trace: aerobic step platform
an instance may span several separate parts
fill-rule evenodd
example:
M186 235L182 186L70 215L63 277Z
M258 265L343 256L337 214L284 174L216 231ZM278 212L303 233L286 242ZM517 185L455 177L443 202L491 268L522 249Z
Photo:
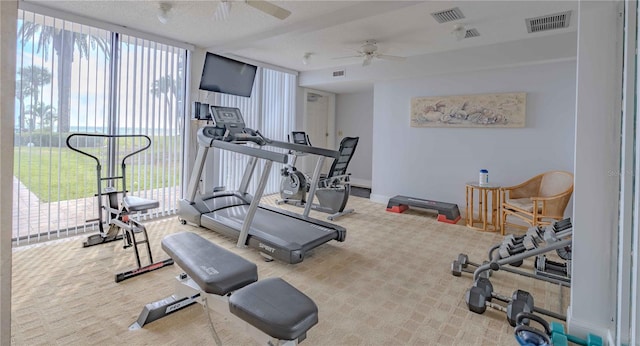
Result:
M409 209L409 206L432 210L436 210L438 214L437 220L444 223L456 224L460 219L460 213L457 204L428 200L398 195L389 200L386 211L401 213Z

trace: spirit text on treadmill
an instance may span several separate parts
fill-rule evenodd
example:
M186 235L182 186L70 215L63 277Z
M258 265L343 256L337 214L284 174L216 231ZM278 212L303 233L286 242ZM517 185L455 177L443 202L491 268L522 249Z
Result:
M268 246L262 243L259 243L259 247L271 253L273 253L275 252L275 248Z

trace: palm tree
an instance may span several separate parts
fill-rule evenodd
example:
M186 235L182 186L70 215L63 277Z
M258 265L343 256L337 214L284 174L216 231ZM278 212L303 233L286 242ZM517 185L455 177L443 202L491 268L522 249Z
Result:
M56 109L50 105L44 104L39 102L32 105L26 109L25 114L30 116L28 123L29 129L32 133L35 129L36 125L36 120L39 119L40 125L43 129L52 125L54 120L56 120Z
M166 75L168 76L163 76L158 79L154 81L153 85L150 90L151 94L159 98L164 96L165 102L168 107L171 103L171 100L178 97L181 93L179 85L179 79L175 79L170 75Z
M184 61L181 56L178 61L177 72L178 77L174 78L170 75L163 76L154 81L153 85L150 89L150 93L156 97L160 98L164 97L165 104L169 108L174 100L172 112L177 109L177 118L180 128L181 124L183 111L182 103L184 102L184 85L182 84L184 81Z
M20 124L21 128L25 128L27 120L25 117L26 114L25 109L25 99L29 98L31 105L36 105L40 103L40 93L43 86L51 83L51 74L48 69L37 66L28 66L26 67L22 67L18 73L21 78L16 80L16 97L18 98L20 105Z
M108 59L110 56L110 42L107 38L95 36L27 21L24 21L18 31L18 35L19 41L23 43L32 39L36 40L35 44L38 52L43 51L45 60L47 59L49 47L52 46L58 58L57 68L58 84L58 100L57 109L59 113L58 132L68 132L70 128L70 103L72 67L76 48L80 54L80 57L87 57L90 49L97 47L103 52Z

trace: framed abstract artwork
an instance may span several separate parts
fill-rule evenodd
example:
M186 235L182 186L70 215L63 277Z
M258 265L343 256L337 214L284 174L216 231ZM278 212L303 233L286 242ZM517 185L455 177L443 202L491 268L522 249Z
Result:
M525 127L526 93L498 93L494 94L484 94L449 96L423 97L414 97L411 101L411 127L470 127L493 128L510 128Z

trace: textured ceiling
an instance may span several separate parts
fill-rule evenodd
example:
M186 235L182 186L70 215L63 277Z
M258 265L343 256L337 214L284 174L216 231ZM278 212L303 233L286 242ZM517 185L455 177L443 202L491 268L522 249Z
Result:
M165 1L171 4L167 24L158 21L159 1L116 1L94 0L74 1L26 0L47 7L192 44L215 52L232 54L300 71L320 69L362 63L360 58L335 59L339 57L352 55L368 39L377 39L380 53L406 57L562 33L576 30L577 14L577 1L310 1L271 1L293 13L283 21L263 13L240 1L233 1L230 17L225 21L215 20L213 15L219 1ZM527 34L525 19L573 9L570 27L533 34ZM439 24L430 13L458 6L466 17L454 22ZM480 37L457 40L451 33L455 23L463 24L467 28L477 28ZM312 53L307 65L302 64L302 58L306 52Z

